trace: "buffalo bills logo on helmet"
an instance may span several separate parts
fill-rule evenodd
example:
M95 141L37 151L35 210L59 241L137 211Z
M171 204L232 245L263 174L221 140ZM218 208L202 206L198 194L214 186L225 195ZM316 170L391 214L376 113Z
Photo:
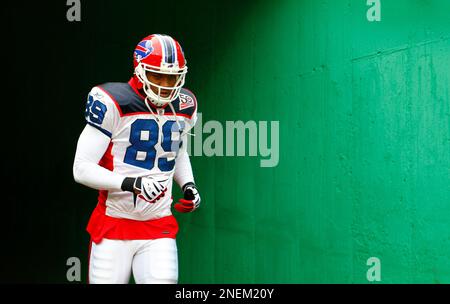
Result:
M147 57L152 53L154 49L150 40L142 40L137 46L135 50L135 56L137 61L139 61L146 58Z

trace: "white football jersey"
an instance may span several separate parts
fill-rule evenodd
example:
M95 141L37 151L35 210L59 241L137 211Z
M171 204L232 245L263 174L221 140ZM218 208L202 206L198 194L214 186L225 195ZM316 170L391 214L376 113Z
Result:
M161 108L152 107L154 114L151 113L145 104L143 96L128 83L107 83L93 88L89 94L85 114L87 123L96 128L111 138L109 146L99 165L126 177L142 177L150 175L159 179L168 179L166 195L155 203L149 203L132 193L124 191L112 191L100 190L99 204L105 204L107 216L144 221L160 218L171 215L172 191L172 184L177 154L181 145L188 144L181 141L181 135L189 131L195 124L197 112L197 105L195 96L188 89L182 89L178 98L172 102L175 114L169 105Z

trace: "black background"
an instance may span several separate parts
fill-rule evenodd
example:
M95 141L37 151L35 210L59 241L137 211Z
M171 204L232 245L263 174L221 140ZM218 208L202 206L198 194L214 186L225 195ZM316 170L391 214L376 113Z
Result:
M96 203L97 192L75 183L72 174L72 165L78 137L85 124L84 119L85 100L88 92L95 85L111 81L128 81L132 72L132 54L135 46L141 38L153 33L165 33L173 36L182 43L190 69L185 85L195 91L201 92L202 74L212 71L215 59L215 50L226 46L227 31L232 28L235 21L243 17L249 6L240 1L228 1L221 3L211 3L207 1L103 1L81 0L81 22L69 22L66 18L68 7L65 1L10 1L1 3L2 51L3 62L2 109L2 197L1 282L26 283L66 282L66 262L69 257L79 257L83 265L83 282L86 278L89 237L85 229L90 215Z

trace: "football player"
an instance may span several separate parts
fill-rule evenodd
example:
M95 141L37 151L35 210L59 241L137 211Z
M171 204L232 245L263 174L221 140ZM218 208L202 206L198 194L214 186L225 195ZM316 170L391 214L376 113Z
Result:
M170 36L156 34L145 37L136 47L134 53L134 74L128 83L107 83L93 87L88 96L85 113L86 125L79 138L73 167L74 181L99 190L98 203L92 214L87 227L91 240L89 267L89 283L128 283L132 272L135 283L178 283L178 262L176 240L178 225L171 211L172 197L172 180L176 181L185 195L173 207L179 212L192 212L200 206L200 200L186 148L188 131L196 124L197 104L195 95L183 87L187 70L186 60L180 44Z

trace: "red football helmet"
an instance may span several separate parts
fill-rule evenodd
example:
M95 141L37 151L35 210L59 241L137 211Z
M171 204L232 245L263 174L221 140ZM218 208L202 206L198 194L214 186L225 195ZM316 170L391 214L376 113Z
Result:
M180 44L170 36L157 34L146 36L136 47L134 53L134 71L136 76L143 85L143 89L151 102L157 106L162 106L169 103L178 97L181 89L184 84L187 71L186 60ZM146 72L152 72L173 75L177 75L176 84L172 87L166 87L158 85L148 80ZM172 91L169 95L165 97L161 96L161 89ZM157 95L151 88L151 86L155 87L159 90Z

